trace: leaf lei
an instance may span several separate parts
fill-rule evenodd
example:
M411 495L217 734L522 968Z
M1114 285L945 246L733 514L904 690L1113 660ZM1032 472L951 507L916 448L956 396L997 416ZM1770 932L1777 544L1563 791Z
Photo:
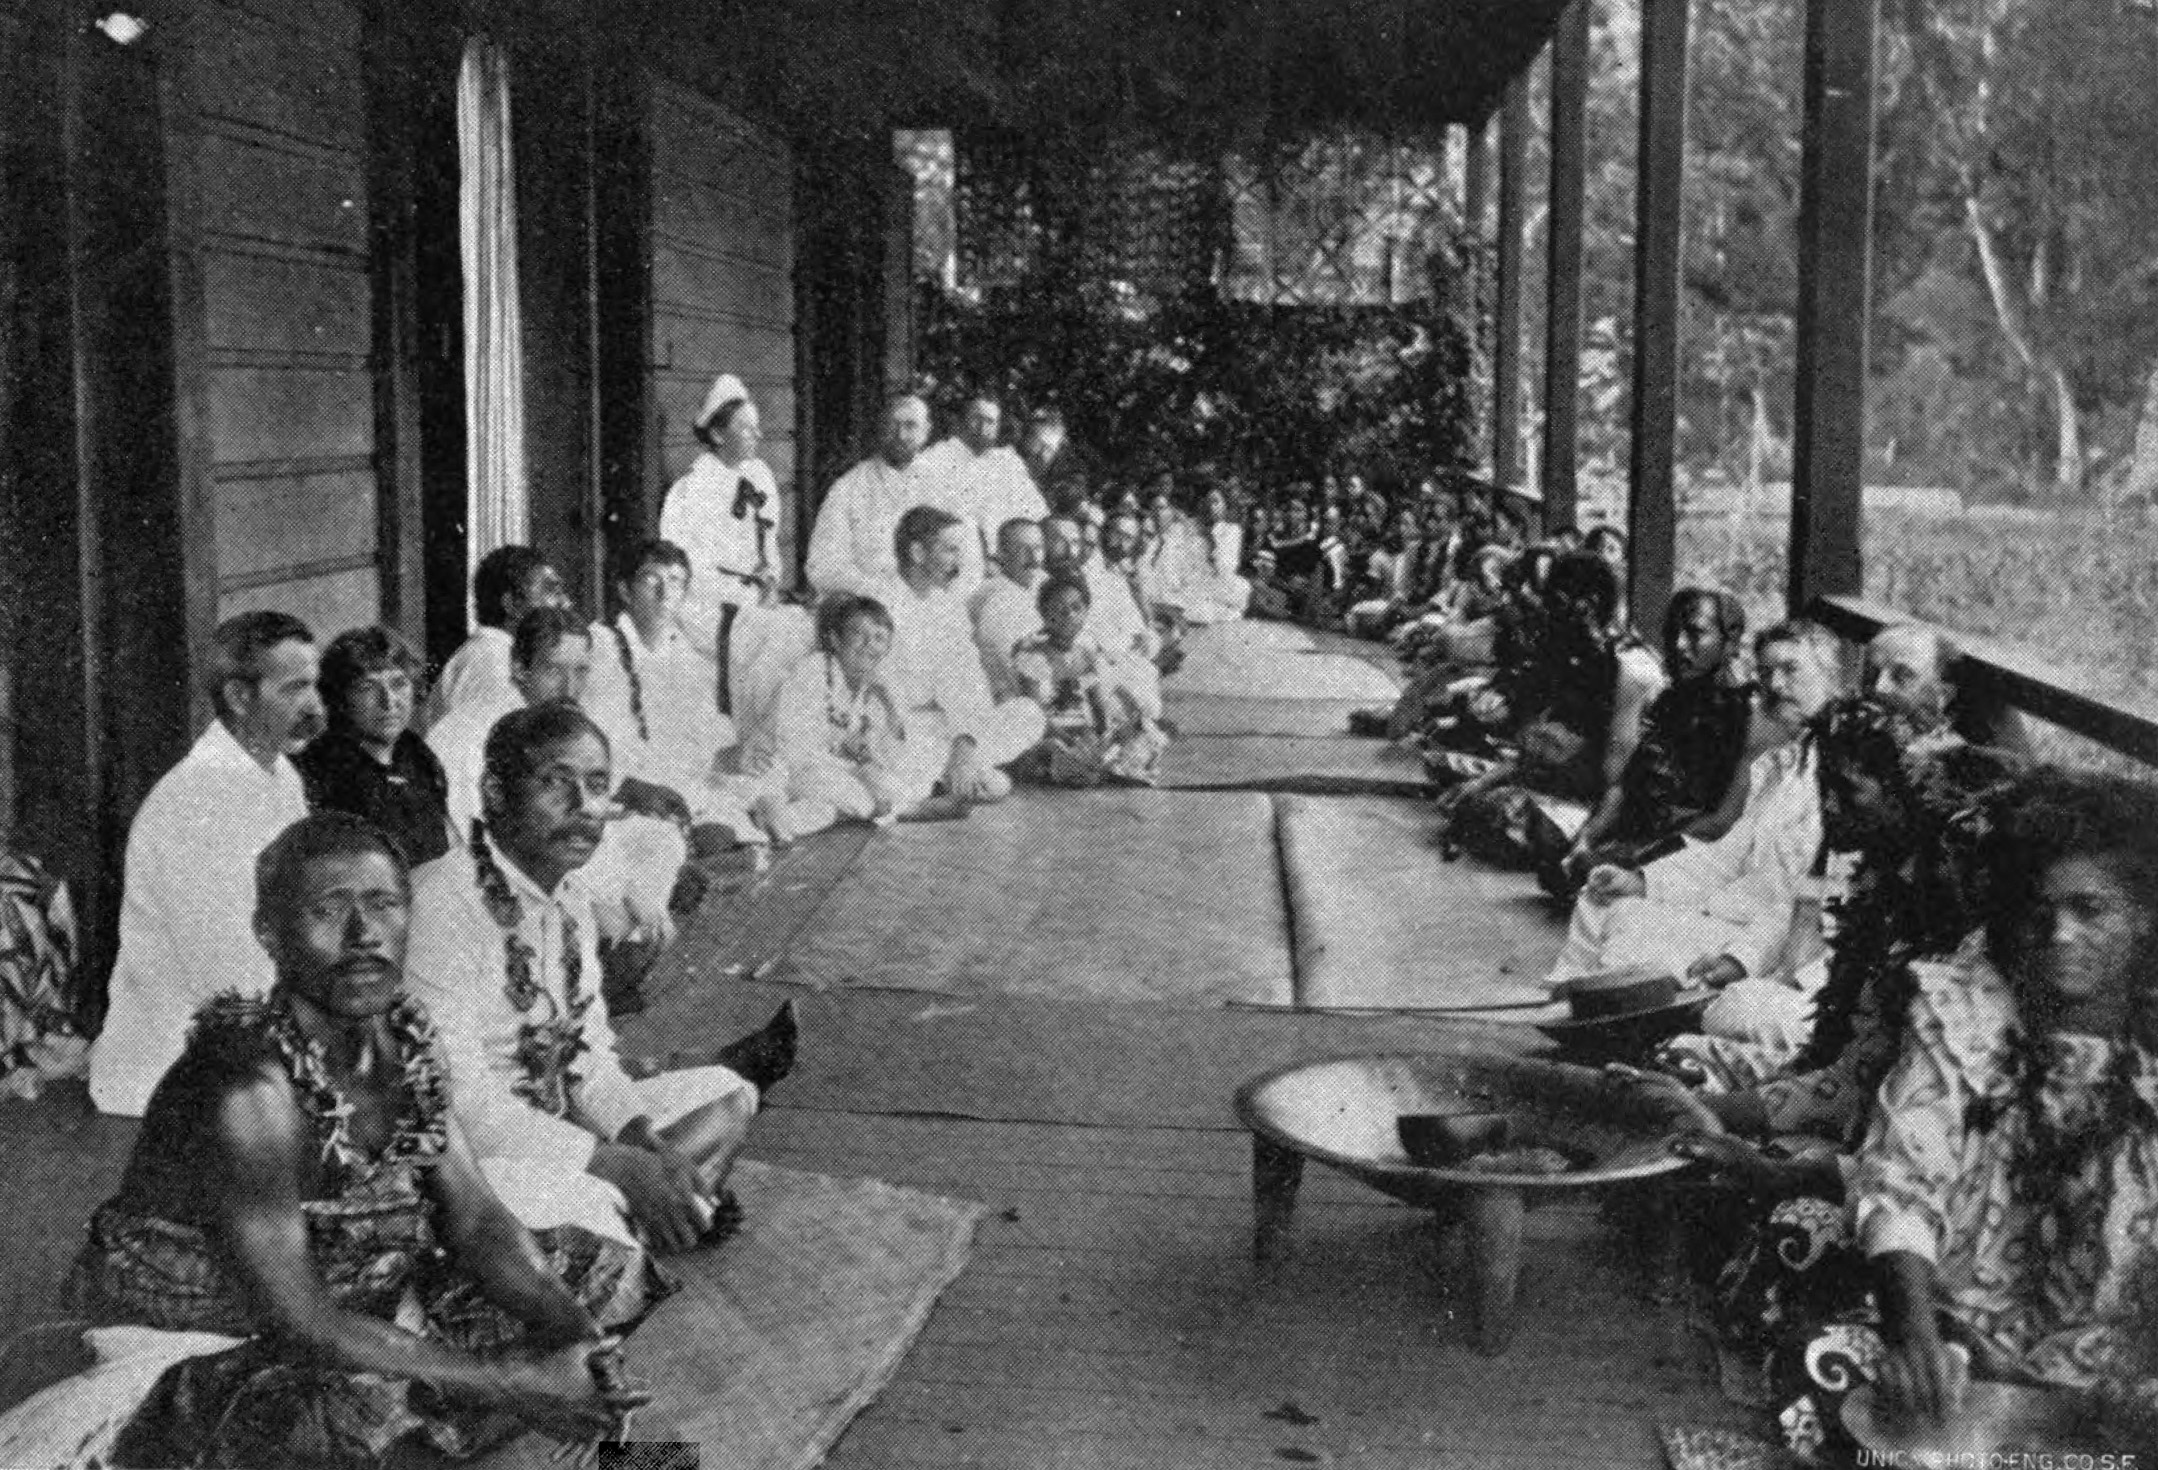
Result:
M400 1106L391 1138L378 1155L370 1155L352 1140L350 1128L354 1107L332 1081L323 1048L302 1031L286 994L275 990L267 999L228 993L211 1000L197 1025L235 1035L251 1034L268 1040L274 1047L318 1134L321 1161L342 1180L387 1159L425 1165L441 1155L447 1144L448 1086L436 1059L435 1030L422 1005L408 996L401 996L385 1015L401 1075Z
M503 933L505 952L505 995L517 1012L529 1013L544 1000L545 1014L522 1021L515 1052L521 1076L511 1084L513 1092L554 1117L566 1116L581 1077L572 1064L589 1048L581 1023L594 998L582 994L582 955L576 921L563 910L563 975L566 1006L560 1005L536 977L536 951L519 934L524 908L492 856L482 820L473 821L471 846L478 885L491 917Z

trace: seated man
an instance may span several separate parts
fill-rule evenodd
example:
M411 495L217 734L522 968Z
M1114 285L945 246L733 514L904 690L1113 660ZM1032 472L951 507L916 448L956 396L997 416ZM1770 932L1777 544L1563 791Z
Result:
M1091 786L1110 781L1152 786L1166 741L1158 723L1161 707L1155 672L1134 655L1119 656L1104 646L1087 625L1090 597L1086 581L1064 573L1045 580L1038 598L1043 629L1018 643L1011 660L1020 690L1043 707L1047 733L1034 758L1027 762L1028 773L1055 785Z
M484 556L473 573L473 595L478 626L447 662L430 690L421 721L422 732L431 732L457 705L499 703L511 695L510 643L512 631L528 610L542 606L567 607L569 601L559 573L539 552L529 546L511 545L497 548Z
M1012 648L1041 629L1036 597L1042 581L1045 546L1043 523L1020 517L1006 521L998 530L996 568L968 601L978 649L994 698L1009 698L1019 692L1011 670Z
M512 683L507 696L460 705L429 738L447 772L449 814L459 844L467 843L483 806L486 741L498 722L518 709L560 701L582 703L589 679L594 645L590 626L568 608L546 607L531 610L519 623L512 644ZM655 952L672 941L671 899L688 855L689 806L681 794L631 778L621 780L615 796L631 814L607 824L605 843L583 878L587 890L594 894L606 939Z
M1967 743L2021 755L2030 754L2029 735L2018 712L2001 700L1980 697L1959 674L1960 653L1942 633L1925 625L1908 623L1885 626L1867 646L1861 688L1908 719L1923 737L1945 729Z
M1704 1034L1775 1044L1796 1051L1810 1029L1812 1001L1785 962L1800 901L1811 887L1822 840L1816 762L1798 733L1837 693L1839 649L1833 635L1813 624L1793 621L1769 628L1756 641L1761 710L1789 738L1752 761L1743 816L1726 834L1635 868L1606 864L1592 869L1572 915L1568 936L1549 978L1553 986L1586 973L1643 965L1681 969L1689 982L1719 989L1703 1018Z
M375 626L341 632L322 654L319 687L329 725L296 759L312 808L345 812L373 823L396 843L408 863L416 868L445 854L453 844L447 806L447 776L429 745L410 729L419 661L399 633L387 627Z
M465 1459L530 1428L573 1443L608 1434L645 1395L619 1387L612 1334L634 1327L665 1288L640 1250L569 1229L537 1242L490 1190L447 1099L433 1025L402 987L410 897L403 859L376 829L341 812L301 819L269 843L257 861L253 927L277 977L267 995L220 994L196 1014L180 1057L155 1088L118 1192L96 1212L66 1288L72 1309L100 1324L149 1328L163 1370L136 1403L97 1402L99 1379L87 1377L48 1391L79 1407L79 1425L117 1424L116 1443L78 1446L76 1464L373 1467L395 1452Z
M414 899L411 972L414 991L437 1017L445 1045L454 1111L497 1192L534 1229L572 1223L611 1239L634 1240L622 1219L622 1204L647 1241L664 1251L684 1251L729 1225L723 1183L763 1092L792 1066L792 1008L743 1048L740 1071L721 1065L685 1069L635 1083L621 1070L600 977L593 899L582 872L600 847L615 784L605 735L579 708L565 700L517 710L496 723L485 744L481 819L474 824L468 853L432 866L419 876Z
M975 392L967 398L953 433L922 452L921 463L926 472L946 478L946 492L956 500L978 531L985 560L995 549L993 541L1005 524L1017 519L1038 522L1049 513L1047 503L1016 447L999 444L1003 418L1001 403L990 393Z
M807 554L807 578L821 597L840 591L881 597L902 570L893 553L895 531L904 513L914 506L931 506L960 519L969 527L955 581L963 597L981 581L981 545L966 498L935 466L921 463L921 452L929 436L929 408L920 396L896 395L886 407L880 451L845 474L831 487L818 511Z
M323 727L314 641L306 625L284 613L244 613L221 624L214 634L208 681L216 718L178 765L157 783L133 819L127 843L117 958L110 978L108 1014L89 1056L90 1093L100 1112L140 1117L155 1085L181 1051L189 1019L210 997L230 988L259 996L275 978L245 919L253 907L253 863L272 838L308 811L303 781L291 761Z
M695 651L676 619L692 579L687 553L669 541L655 539L637 543L623 556L615 590L624 608L613 623L591 625L591 669L579 702L607 734L622 777L680 796L692 825L721 828L734 843L766 843L771 835L753 816L764 793L761 782L719 771L719 763L736 742L736 726L716 705L710 663Z
M1088 622L1102 646L1121 658L1136 657L1166 674L1181 664L1182 650L1164 634L1144 605L1137 581L1137 560L1141 549L1142 527L1138 516L1121 511L1104 521L1100 567L1085 576L1095 603Z
M966 527L959 517L933 507L916 506L902 516L894 536L901 575L886 585L877 598L891 613L894 625L892 650L884 672L885 684L900 701L907 757L899 782L902 808L913 806L939 790L962 804L1002 800L1011 790L1010 778L999 768L1024 755L1041 737L1044 727L1041 707L1024 697L997 701L992 694L963 601L953 588L965 564Z

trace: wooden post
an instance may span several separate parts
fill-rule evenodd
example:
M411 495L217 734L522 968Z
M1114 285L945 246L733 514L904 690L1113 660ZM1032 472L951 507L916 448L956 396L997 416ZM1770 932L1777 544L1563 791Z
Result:
M1642 0L1635 294L1635 324L1629 519L1632 612L1637 626L1658 627L1675 577L1677 380L1683 172L1687 86L1689 0Z
M375 452L381 619L404 633L416 649L426 647L422 472L418 378L421 343L418 308L414 140L418 62L403 31L392 24L387 0L372 0L362 11L362 59L368 110L369 239L371 260Z
M1490 325L1486 310L1488 295L1486 258L1488 251L1486 224L1491 183L1487 124L1464 126L1466 153L1463 205L1470 251L1467 263L1473 362L1480 366L1490 363ZM1489 465L1489 444L1480 442L1475 450L1480 464ZM1478 424L1478 441L1483 439L1484 425Z
M1805 56L1803 149L1798 237L1798 283L1794 445L1788 596L1794 612L1819 595L1856 595L1863 591L1861 552L1864 449L1864 405L1870 290L1870 243L1875 103L1873 72L1878 0L1808 0Z
M1528 78L1524 71L1507 84L1500 116L1498 151L1498 192L1493 371L1493 480L1501 486L1514 489L1520 477L1521 357L1522 303L1522 239L1527 137L1530 128Z
M1577 427L1581 355L1585 179L1585 128L1592 0L1571 0L1554 37L1551 56L1550 172L1548 192L1547 290L1542 475L1546 525L1553 529L1575 525L1578 517L1578 460Z

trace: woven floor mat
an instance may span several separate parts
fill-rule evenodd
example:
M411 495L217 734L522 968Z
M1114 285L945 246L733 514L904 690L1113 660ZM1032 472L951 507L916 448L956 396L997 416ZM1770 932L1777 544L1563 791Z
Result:
M1164 694L1350 701L1391 705L1399 682L1381 666L1389 657L1382 645L1355 645L1348 640L1282 623L1243 621L1204 629L1187 641L1185 662L1176 674L1164 681Z
M1380 798L1290 797L1276 798L1296 949L1297 1001L1312 1006L1420 1008L1523 1005L1549 1000L1541 981L1564 935L1529 877L1441 859L1433 838L1435 817L1425 804Z
M1289 1000L1290 959L1270 808L1264 796L1127 790L1022 792L999 806L977 808L966 821L900 826L878 834L796 940L774 977L814 986L855 985L936 991L1210 1003Z
M1219 736L1201 735L1173 740L1162 762L1161 781L1164 789L1293 792L1315 795L1419 796L1433 789L1417 756L1385 741L1345 737Z
M1181 737L1209 736L1347 738L1349 717L1356 710L1385 707L1387 701L1370 701L1174 693L1165 695L1165 716Z
M843 1179L744 1161L730 1178L747 1218L744 1231L722 1247L670 1260L666 1268L683 1284L625 1345L629 1369L654 1387L654 1401L635 1416L633 1439L697 1443L702 1464L732 1470L805 1470L818 1464L855 1415L872 1402L898 1366L940 1295L964 1267L981 1207L866 1179ZM482 1463L494 1470L549 1470L548 1442L530 1436Z

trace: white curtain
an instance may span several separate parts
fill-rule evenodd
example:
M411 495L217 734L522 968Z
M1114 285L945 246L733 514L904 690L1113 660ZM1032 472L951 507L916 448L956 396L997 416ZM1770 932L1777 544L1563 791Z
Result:
M468 40L463 57L458 94L461 243L464 296L468 511L468 569L498 546L527 541L529 528L524 449L524 417L509 70L505 50L484 36Z

